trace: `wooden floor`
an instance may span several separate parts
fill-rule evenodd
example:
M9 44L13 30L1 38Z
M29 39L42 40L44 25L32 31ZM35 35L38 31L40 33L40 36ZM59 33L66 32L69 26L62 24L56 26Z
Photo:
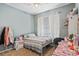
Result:
M0 56L39 56L39 54L34 51L28 49L22 48L23 49L16 50L12 50L1 53L0 52ZM46 49L44 53L44 56L52 56L53 55L53 51L56 49L52 47L47 49Z

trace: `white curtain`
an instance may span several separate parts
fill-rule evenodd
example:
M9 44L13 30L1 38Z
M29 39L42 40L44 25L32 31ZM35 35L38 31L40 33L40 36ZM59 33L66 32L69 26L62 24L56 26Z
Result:
M38 36L51 36L55 38L55 37L59 37L60 35L60 23L59 14L54 15L44 16L42 16L38 17L38 27L37 25L38 29Z
M50 32L50 28L49 21L49 17L39 17L38 20L38 35L41 36L49 36Z

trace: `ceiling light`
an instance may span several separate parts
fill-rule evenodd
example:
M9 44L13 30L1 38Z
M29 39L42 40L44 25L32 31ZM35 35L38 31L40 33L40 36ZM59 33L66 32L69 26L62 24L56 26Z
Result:
M34 8L38 8L39 7L39 3L34 3L33 6Z

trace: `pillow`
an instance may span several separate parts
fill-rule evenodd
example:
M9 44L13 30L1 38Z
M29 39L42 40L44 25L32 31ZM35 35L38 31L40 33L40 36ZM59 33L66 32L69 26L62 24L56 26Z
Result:
M24 35L21 35L15 38L17 39L15 41L23 40L24 39Z
M33 37L37 36L33 33L29 34L28 33L27 37Z
M24 34L24 38L27 38L27 34Z

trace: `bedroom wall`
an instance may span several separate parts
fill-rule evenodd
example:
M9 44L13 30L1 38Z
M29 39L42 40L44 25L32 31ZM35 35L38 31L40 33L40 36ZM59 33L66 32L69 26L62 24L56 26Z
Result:
M78 8L78 16L79 14L79 3L76 3L75 7Z
M8 26L12 28L14 32L14 36L17 36L21 34L29 33L34 32L34 20L33 16L29 14L15 8L9 6L5 4L0 4L0 31L1 33L1 28L5 26Z
M61 28L60 32L60 36L63 37L67 35L67 27L64 26L64 23L66 19L66 17L68 13L71 9L75 7L75 4L71 4L61 7L51 10L41 13L36 15L35 18L36 24L35 22L36 26L35 28L37 31L37 17L40 16L44 16L55 15L56 13L60 13L61 15L60 20L61 18L60 23L60 30ZM35 31L36 33L38 32L36 31ZM56 21L57 21L57 20L56 19Z

